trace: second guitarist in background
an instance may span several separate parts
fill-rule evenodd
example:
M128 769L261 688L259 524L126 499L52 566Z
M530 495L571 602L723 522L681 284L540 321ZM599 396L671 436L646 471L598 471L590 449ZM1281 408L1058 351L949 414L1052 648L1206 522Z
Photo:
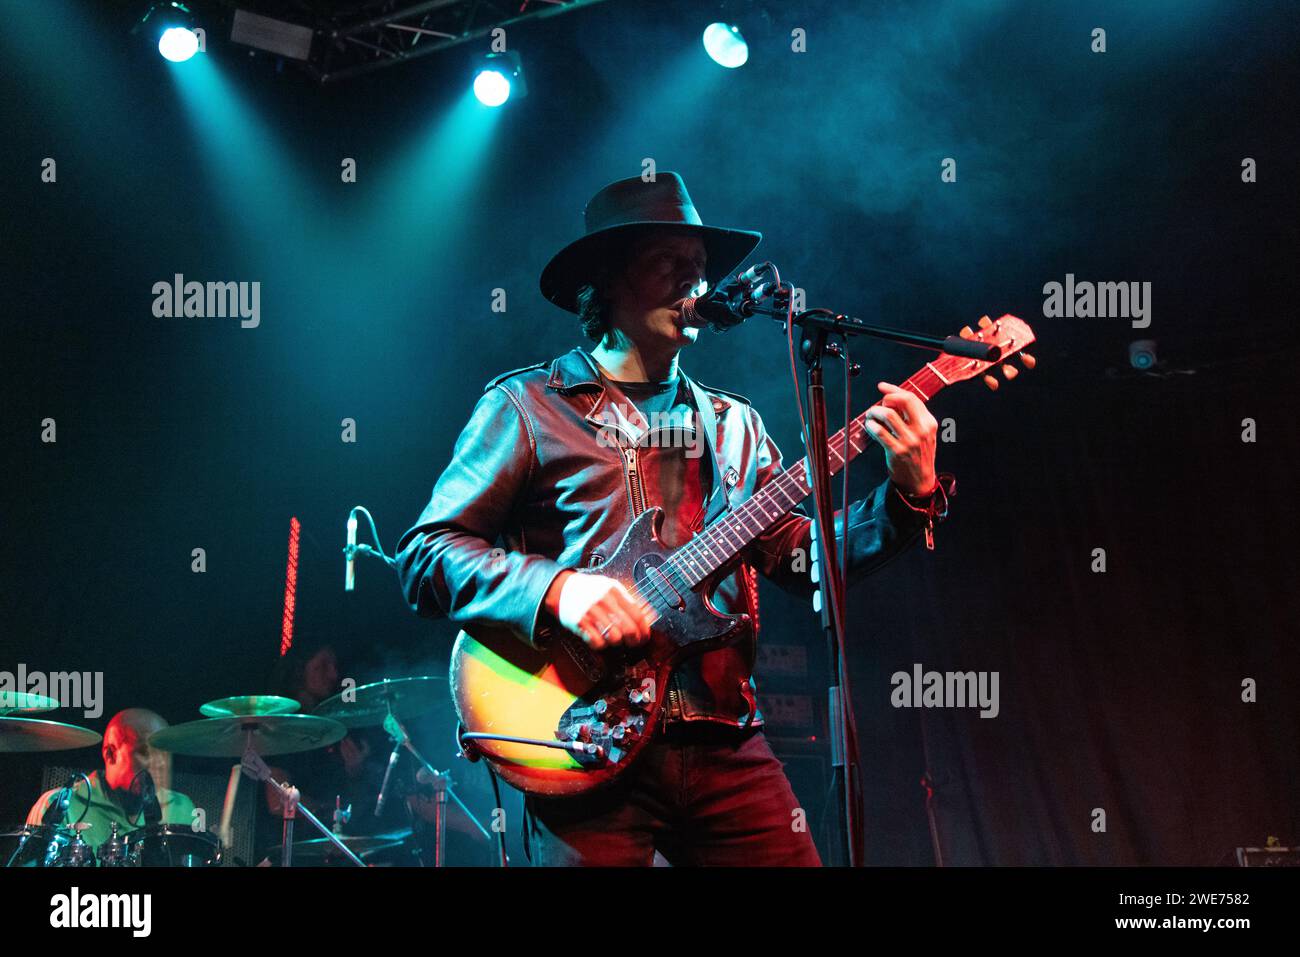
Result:
M635 515L654 504L666 510L660 538L676 548L727 509L738 507L782 470L781 453L744 397L698 384L678 370L679 351L695 341L699 330L681 320L680 300L729 275L756 247L762 234L703 225L677 173L660 173L654 182L631 178L607 185L585 207L586 234L557 253L541 275L542 293L553 303L580 316L585 334L598 345L496 377L480 397L420 518L398 543L399 572L406 600L421 615L509 627L523 641L542 647L564 628L595 649L647 641L651 622L623 586L611 578L568 570L597 564L612 555ZM526 829L532 861L544 865L650 865L657 849L674 865L819 865L811 834L793 826L796 797L764 736L751 673L757 634L757 570L787 591L809 599L815 587L806 571L795 571L795 555L810 555L811 519L796 511L787 515L746 547L743 561L720 585L712 601L721 611L749 613L754 626L737 641L685 661L674 674L657 735L623 777L594 793L555 799L528 795ZM857 582L946 516L950 477L935 475L936 423L920 398L882 382L883 403L868 412L867 431L884 450L890 478L848 509L848 582Z

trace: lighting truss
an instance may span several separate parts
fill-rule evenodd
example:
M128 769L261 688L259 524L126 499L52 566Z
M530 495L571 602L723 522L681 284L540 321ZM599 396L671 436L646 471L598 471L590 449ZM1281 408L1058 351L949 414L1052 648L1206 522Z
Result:
M464 43L485 38L497 27L508 28L529 21L564 14L605 0L426 0L411 4L395 4L390 12L359 18L336 17L317 25L316 49L305 67L321 84L330 84L366 73L387 68Z

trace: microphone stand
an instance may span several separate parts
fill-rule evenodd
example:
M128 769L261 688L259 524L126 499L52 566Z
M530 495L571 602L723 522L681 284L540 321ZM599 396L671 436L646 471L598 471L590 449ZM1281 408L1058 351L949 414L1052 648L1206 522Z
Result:
M806 387L809 411L805 439L814 503L814 538L820 554L819 579L823 600L819 605L828 653L828 700L833 782L839 795L838 814L842 837L841 852L849 867L864 866L865 834L861 821L860 764L856 740L852 740L852 705L847 692L848 670L845 663L844 622L845 582L841 578L834 537L834 519L822 356L838 349L827 343L828 336L866 336L965 357L995 362L1000 352L997 347L955 336L942 338L868 324L858 319L822 309L810 309L795 316L790 298L791 286L782 283L774 265L770 267L776 283L761 290L773 300L770 308L748 299L738 307L742 315L765 315L801 329L800 354L806 366ZM847 521L843 530L847 546Z
M434 837L434 867L445 867L445 850L447 803L449 797L461 809L469 820L487 840L492 840L492 836L484 827L456 793L450 771L441 772L434 768L414 745L407 730L392 708L391 700L388 705L389 712L384 721L383 727L394 743L393 755L390 759L390 770L402 750L409 752L418 764L426 779L433 786L435 802Z

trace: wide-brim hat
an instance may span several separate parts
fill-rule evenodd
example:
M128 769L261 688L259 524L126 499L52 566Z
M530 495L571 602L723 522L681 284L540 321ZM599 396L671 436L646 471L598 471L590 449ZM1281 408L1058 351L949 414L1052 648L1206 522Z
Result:
M618 240L655 226L687 227L702 238L707 256L706 277L711 289L743 262L763 238L761 232L704 225L690 198L682 177L676 172L664 171L648 181L638 176L610 183L594 195L584 210L585 235L564 247L548 263L540 277L541 292L547 300L568 311L577 313L577 293L582 286L594 280L612 249L621 246Z

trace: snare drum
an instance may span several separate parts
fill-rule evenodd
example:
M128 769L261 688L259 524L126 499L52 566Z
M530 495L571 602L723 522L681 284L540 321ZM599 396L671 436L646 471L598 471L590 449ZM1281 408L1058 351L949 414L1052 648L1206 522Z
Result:
M207 832L193 830L188 824L159 824L134 831L125 837L130 857L145 867L212 867L220 865L222 856L221 844L216 836Z

